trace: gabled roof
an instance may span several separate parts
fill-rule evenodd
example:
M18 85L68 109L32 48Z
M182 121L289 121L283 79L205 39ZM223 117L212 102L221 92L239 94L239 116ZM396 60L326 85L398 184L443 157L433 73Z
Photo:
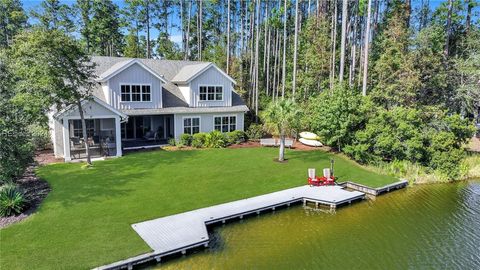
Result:
M162 84L163 91L162 92L163 108L184 107L188 107L188 102L186 101L177 85L172 82L174 78L183 68L191 66L203 67L205 69L197 71L197 76L212 66L214 67L230 79L225 73L216 67L213 63L196 61L174 60L130 58L122 57L93 56L91 60L95 65L95 71L97 76L105 74L115 66L117 67L124 66L128 61L136 60L153 70L156 74L161 74L167 82ZM232 97L232 106L239 105L245 105L245 102L235 93ZM93 94L105 100L101 84L97 84Z
M122 61L117 63L113 65L108 69L106 71L99 75L99 78L97 78L97 81L102 82L104 82L118 74L129 67L135 64L139 65L146 70L159 79L164 83L168 82L163 78L163 76L157 73L149 67L141 62L140 60L136 59L129 59L131 60Z
M93 100L94 101L103 107L115 114L119 116L123 119L127 119L128 117L127 115L120 111L114 108L98 98L92 95L91 99L83 99L81 103L83 107L84 105ZM59 111L52 116L56 119L60 119L63 118L67 116L76 109L78 109L77 105L75 104L70 104L70 105Z
M171 81L174 83L181 84L185 84L190 82L211 67L213 67L236 85L236 81L211 62L206 62L204 63L189 65L184 66L172 79Z

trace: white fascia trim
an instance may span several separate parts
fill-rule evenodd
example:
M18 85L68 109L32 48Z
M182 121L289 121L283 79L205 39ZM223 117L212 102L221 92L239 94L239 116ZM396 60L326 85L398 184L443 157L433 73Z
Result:
M137 59L132 59L131 61L127 63L123 66L107 76L97 80L97 81L102 82L108 81L111 78L115 76L121 72L134 64L138 64L139 65L153 75L164 83L167 83L167 81L160 75L147 66Z
M182 82L176 82L174 83L184 84L188 84L193 80L203 73L211 67L213 67L234 84L236 85L237 83L236 81L222 70L212 63L208 63L210 64L208 65L199 71L187 80L188 81Z

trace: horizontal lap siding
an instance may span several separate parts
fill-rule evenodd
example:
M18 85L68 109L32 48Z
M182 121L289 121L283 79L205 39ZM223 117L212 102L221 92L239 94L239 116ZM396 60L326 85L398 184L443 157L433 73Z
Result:
M192 92L190 99L190 103L192 107L220 107L231 106L232 92L232 82L214 67L212 66L197 77L191 81L190 85ZM199 101L199 85L222 85L224 93L223 101Z
M161 86L161 81L156 77L139 65L138 64L134 64L110 79L109 83L112 93L110 103L114 108L119 109L138 109L145 108L152 109L161 108L162 101ZM121 102L121 93L120 84L151 84L151 102Z
M214 130L214 125L213 121L215 116L237 116L236 130L244 130L244 113L232 112L234 113L214 113L192 114L176 114L174 118L175 124L175 138L178 140L183 132L183 118L188 117L200 117L200 132L210 132Z

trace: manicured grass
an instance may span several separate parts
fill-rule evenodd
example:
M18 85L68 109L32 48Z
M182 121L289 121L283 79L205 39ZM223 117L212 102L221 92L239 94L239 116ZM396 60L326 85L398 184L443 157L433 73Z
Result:
M37 213L25 221L1 230L0 235L0 269L86 269L109 263L147 252L149 248L131 228L129 224L164 216L301 185L306 183L307 168L315 167L321 174L321 169L329 166L331 155L320 151L297 151L287 150L288 163L273 162L278 149L258 148L247 149L223 149L167 152L159 151L131 154L121 158L94 163L94 168L82 169L82 164L56 164L43 167L38 170L38 174L50 183L52 191L42 205ZM379 186L396 181L392 177L382 176L366 170L352 162L335 155L335 173L341 181L350 180L373 186Z

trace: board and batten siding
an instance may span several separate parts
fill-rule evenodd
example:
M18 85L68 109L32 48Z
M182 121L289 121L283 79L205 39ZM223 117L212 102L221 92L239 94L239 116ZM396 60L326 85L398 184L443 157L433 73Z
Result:
M133 65L124 70L110 79L108 83L112 93L108 103L113 107L117 109L151 109L162 108L162 83L159 79L139 65L134 63ZM151 101L147 102L121 102L121 91L120 84L146 84L151 85Z
M231 81L215 68L212 66L190 82L191 94L189 103L191 107L220 107L231 106L233 85ZM199 90L199 86L206 86L211 85L217 86L219 85L223 86L223 101L200 101Z
M244 112L234 112L230 113L226 113L210 113L188 114L177 114L174 116L175 128L175 132L174 137L178 140L183 132L183 119L190 117L200 117L200 132L210 132L214 130L214 117L219 116L236 116L236 130L240 130L244 131Z

